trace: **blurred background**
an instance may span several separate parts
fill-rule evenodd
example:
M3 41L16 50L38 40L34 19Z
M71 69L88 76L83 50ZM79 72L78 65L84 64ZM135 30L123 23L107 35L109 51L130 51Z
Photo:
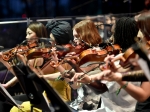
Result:
M79 16L103 14L107 14L112 13L116 14L121 13L131 13L138 12L145 9L149 9L149 0L0 0L0 9L1 7L0 14L0 18L16 18L35 17L50 17L69 16Z

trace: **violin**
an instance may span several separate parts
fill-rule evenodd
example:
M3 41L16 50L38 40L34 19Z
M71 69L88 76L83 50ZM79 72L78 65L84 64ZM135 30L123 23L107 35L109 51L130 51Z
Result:
M38 48L33 48L27 51L26 55L27 59L31 59L38 58L42 57L43 54L46 54L51 52L51 48L42 48L36 47ZM47 59L49 56L50 55L47 55ZM46 57L46 56L45 55L45 57Z
M107 86L99 81L95 81L94 83L87 84L87 86L96 92L96 93L101 94L107 91L108 91L108 90ZM73 60L66 60L66 61L75 71L76 72L83 72L78 65L73 62L71 61Z
M81 52L87 48L88 47L82 47L81 45L75 46L71 44L67 44L65 45L61 45L63 46L57 45L53 47L56 47L56 52L59 59L61 59L65 58L65 55L70 52L75 52L76 55L81 53ZM35 58L44 57L48 59L51 55L52 54L52 50L51 49L53 48L44 48L40 47L42 48L38 47L34 47L36 48L30 49L27 53L27 59L31 59Z
M2 55L1 56L3 60L8 61L18 53L23 54L24 54L31 48L37 46L37 44L35 43L31 43L33 44L23 45L19 45L7 51L2 52Z
M137 53L135 53L135 50L134 52L133 47L131 47L127 49L124 53L122 57L121 56L120 65L124 68L126 68L130 65L132 64L129 62L129 59L134 58L136 57ZM141 47L141 44L144 49L145 50L149 50L150 49L150 45L148 41L147 42L143 44L144 43L136 43L139 44Z
M108 45L104 48L109 52L107 53L111 55L114 54L115 55L121 53L122 51L122 49L119 45L115 44L114 45L110 44L112 45Z
M84 50L84 51L80 53L79 58L79 64L78 62L79 66L80 66L88 62L98 62L96 61L100 62L99 61L103 62L105 57L107 56L108 52L106 49L98 50L98 51L95 49L86 49L88 50Z
M51 49L53 48L38 47L34 47L36 48L33 48L29 50L28 50L26 55L27 59L31 59L43 57L47 59L51 58L50 57L53 53ZM60 58L69 52L68 49L64 48L65 47L59 46L58 45L54 47L56 47L56 52L58 56L58 58Z
M124 68L126 68L130 65L131 65L129 61L129 59L137 57L136 56L136 54L132 48L131 47L127 49L122 56L120 61L120 65Z
M117 45L109 45L111 46L107 45L102 48L103 49L98 50L94 49L90 49L84 50L84 51L80 53L79 58L80 62L79 60L79 66L80 66L88 62L103 62L105 57L109 54L115 54L115 55L120 53L122 49L121 49L119 45L115 44Z
M84 45L86 44L81 44L77 45L72 43L73 44L67 44L62 47L64 47L70 50L68 50L68 54L70 52L75 52L76 55L80 54L83 50L85 50L89 48L89 46Z

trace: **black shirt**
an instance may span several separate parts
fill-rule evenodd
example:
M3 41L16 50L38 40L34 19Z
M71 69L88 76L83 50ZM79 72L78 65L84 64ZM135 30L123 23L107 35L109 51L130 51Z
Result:
M150 112L150 96L146 101L142 102L137 102L135 112Z

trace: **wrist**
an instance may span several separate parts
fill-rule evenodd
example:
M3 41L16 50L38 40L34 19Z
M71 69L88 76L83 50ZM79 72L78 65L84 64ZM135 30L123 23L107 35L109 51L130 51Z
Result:
M123 83L122 79L122 75L124 74L117 72L119 73L115 73L116 77L114 78L114 82L115 81L119 83Z
M127 82L128 81L124 81L118 80L120 81L115 81L121 86L122 86L126 84Z
M60 64L56 64L58 65L54 68L59 69L60 68Z
M123 82L121 83L120 84L120 88L116 91L116 95L118 95L120 93L121 89L125 89L128 85L128 82Z
M61 76L64 77L65 77L66 73L67 75L67 70L62 71L64 72L60 72Z
M93 78L91 77L89 77L89 83L87 84L90 84L94 82L95 82Z

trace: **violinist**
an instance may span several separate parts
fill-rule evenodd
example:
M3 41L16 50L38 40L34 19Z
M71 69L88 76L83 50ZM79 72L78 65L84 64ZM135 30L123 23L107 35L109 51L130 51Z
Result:
M114 82L105 82L108 87L109 91L110 92L106 92L101 95L101 108L98 109L99 112L104 111L108 112L106 111L114 112L112 111L119 112L123 112L130 111L130 112L134 111L136 103L136 100L131 97L125 90L121 90L119 94L117 95L116 96L116 92L120 86L118 83ZM138 28L134 19L127 17L121 17L123 18L119 18L114 25L115 25L112 30L114 30L114 34L112 35L114 39L114 44L116 44L120 45L123 51L123 52L127 49L133 44L135 43L134 38L135 37L136 37L138 32ZM88 75L84 75L82 79L80 81L79 77L81 77L83 73L77 74L72 78L72 81L74 81L86 83L92 83L96 80L102 80L104 76L110 74L111 70L119 69L121 71L127 71L124 69L122 69L118 63L118 62L115 63L116 67L113 69L110 67L112 69L110 70L103 70L109 68L106 66L102 66L100 67L103 71L89 77ZM106 61L106 65L112 58L118 57L119 56L109 55L105 59L104 61ZM125 81L123 85L121 86L126 85L127 88L129 83L130 84L131 83ZM137 82L135 82L131 85L137 85L138 87L139 83ZM121 55L120 53L119 55Z
M86 45L92 48L97 48L98 50L100 49L99 46L102 42L102 40L95 25L94 26L94 22L90 20L83 20L79 22L73 27L73 32L74 40L78 46L81 43L86 43ZM76 83L71 84L69 83L70 85L73 89L77 89L78 97L68 105L72 106L71 107L77 111L92 110L96 110L98 107L99 102L100 98L100 94L97 95L96 93L92 91L89 87L85 85L81 85ZM89 76L90 75L94 73L100 72L98 68L97 70L96 67L98 67L98 64L94 64L88 67L83 67L81 68L84 72L89 71L94 68L96 70L89 72ZM60 76L62 77L68 82L70 82L70 78L68 78L64 75L70 75L70 73L66 73L65 69L60 65L59 65L55 67L60 71L61 75ZM53 60L58 61L58 59L56 55L54 55ZM52 76L48 75L47 75L43 77L47 78L45 77L47 76L48 79L52 78ZM68 58L68 54L70 57L71 53L69 53L66 55ZM74 63L78 63L79 62L74 60L73 59ZM71 54L74 55L75 55L75 52ZM55 78L57 78L56 76ZM54 75L53 77L54 78Z
M136 105L136 107L135 112L146 112L150 111L150 92L149 88L150 86L150 82L146 81L142 81L141 79L141 86L139 87L136 86L131 84L130 82L125 90L133 97L138 101ZM146 13L142 13L138 18L137 23L139 28L143 35L143 39L146 39L144 40L149 41L150 39L149 34L150 36L150 27L149 29L150 21L150 12L144 12ZM105 79L109 80L113 80L119 83L120 85L121 86L125 84L125 83L126 82L122 81L123 76L124 78L123 73L117 72L113 72L106 78ZM133 72L128 73L127 71L126 76L127 74L131 75L135 75L131 73ZM135 59L135 60L139 60L137 59L139 58Z
M76 41L77 45L81 43L85 43L89 46L97 46L102 43L102 40L98 33L98 32L95 25L94 24L91 20L83 20L75 25L73 29L73 34L75 38L75 43ZM70 85L73 89L77 89L78 94L78 98L70 104L71 107L77 111L80 110L90 110L97 109L99 100L100 99L100 95L96 95L92 90L83 85L83 86L80 85L76 83L71 84L69 83ZM52 80L58 79L58 77L62 77L67 83L71 81L70 80L70 79L64 76L64 75L66 71L64 70L71 70L69 69L71 68L67 69L63 66L59 64L56 64L56 69L57 69L61 72L59 73L44 75L43 76L45 79ZM52 57L52 58L55 62L59 62L57 55L57 51ZM84 70L91 70L93 68L97 67L97 65L93 65L93 66L81 69ZM99 69L95 70L97 71L93 71L89 74L92 74L94 72L99 72ZM84 95L85 91L87 93L86 96ZM56 40L54 35L54 38L56 41L57 44L57 38ZM86 101L82 99L87 99ZM78 33L76 31L77 29ZM91 40L93 41L90 41ZM83 42L84 41L86 42ZM67 56L68 58L68 55Z
M43 37L47 37L47 32L45 27L42 23L38 22L32 22L32 23L28 25L28 27L26 31L26 39L30 40L28 39L31 38L35 38L39 37L37 38ZM8 61L8 62L2 59L4 58L1 57L3 54L3 52L0 52L0 56L1 54L0 59L0 60L15 77L9 81L5 84L1 84L6 88L8 88L14 85L18 82L17 77L14 75L16 75L11 67L12 66L11 62ZM19 100L24 101L24 99L28 100L27 99L26 95L20 95L18 96L14 96L15 100ZM39 66L41 65L41 61L43 60L39 59ZM33 43L33 39L32 41L29 42L32 43ZM3 109L3 106L1 106L1 109ZM9 109L8 105L7 108L8 109ZM4 111L6 110L2 110L2 112ZM35 61L33 60L32 60L33 62Z
M50 20L46 25L46 29L49 34L50 37L52 41L53 46L54 45L63 45L68 44L70 40L73 40L73 35L71 27L69 23L65 21L60 21ZM42 77L42 75L48 82L58 93L62 99L63 101L67 102L71 101L71 89L69 85L64 80L60 80L58 81L47 78L44 77L47 77L48 75L49 74L44 74L41 68L43 67L36 67L36 68L29 63L30 65L29 67L40 77ZM47 72L53 77L58 77L60 74L57 70L49 65ZM24 106L26 110L30 111L30 102L27 101L22 104L22 106ZM24 57L20 55L19 56L23 62L25 62L26 65L26 61ZM11 110L11 112L19 111L18 110L18 108L14 107ZM70 69L66 67L68 66L66 65L61 65L66 69ZM44 58L45 60L43 61L49 61L48 59ZM46 92L44 92L44 95L46 95ZM36 110L38 109L36 108L35 108ZM40 109L39 111L41 111Z
M38 38L43 37L47 37L47 32L45 27L42 23L36 22L34 22L30 24L29 25L26 31L26 38L30 44L31 43L32 43L36 41L37 40L32 39L34 40L29 41L30 38L35 38L40 37ZM6 88L7 88L14 85L17 81L17 79L15 76L14 78L9 81L5 84L2 85ZM0 61L14 74L14 77L15 75L12 69L11 68L11 67L10 63L9 63L5 61L1 58L0 57ZM39 65L42 65L40 63L42 62L40 62ZM33 60L32 60L33 62L35 61ZM2 51L1 54L2 56ZM42 61L41 58L40 60Z

